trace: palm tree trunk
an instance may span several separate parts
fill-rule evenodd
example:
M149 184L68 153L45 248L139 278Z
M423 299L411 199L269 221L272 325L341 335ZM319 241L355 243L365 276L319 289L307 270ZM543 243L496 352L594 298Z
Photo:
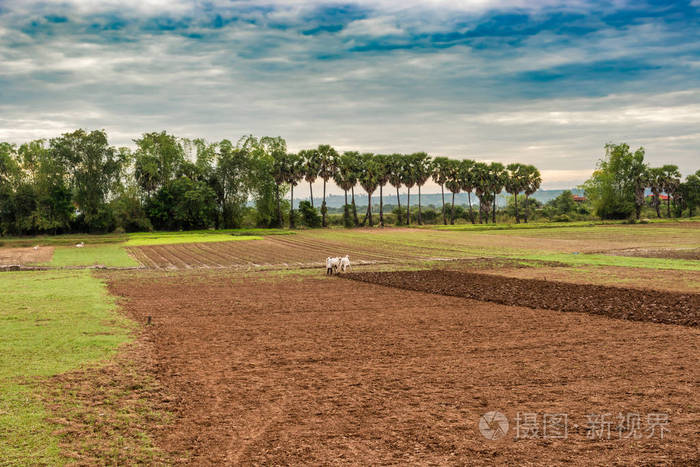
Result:
M422 219L421 204L421 187L422 186L418 185L419 196L418 207L418 223L419 225L423 225Z
M323 195L322 210L322 225L323 227L327 227L326 218L326 179L324 179L323 188Z
M441 184L442 202L442 208L443 224L446 225L447 225L446 215L445 208L444 188L444 184Z
M281 206L279 192L279 185L276 185L276 189L277 211L277 225L278 227L282 227L282 219Z
M670 218L671 218L670 203L670 198L671 198L670 194L667 193L667 217Z
M657 216L657 218L661 218L660 211L660 202L659 195L660 194L656 193L654 195L654 205Z
M380 214L379 212L380 220L380 226L384 228L383 209L383 187L384 186L380 185Z
M289 224L291 230L295 227L294 222L293 196L293 194L294 184L291 184L290 203L290 211Z
M406 214L407 225L410 225L410 188L407 187L407 216Z
M514 200L515 210L515 214L516 224L519 224L518 206L517 202L518 198L518 194L516 191Z
M313 183L309 182L310 192L310 200L312 208L314 208L314 204L313 193L312 184Z
M496 224L496 199L497 195L494 191L493 209L492 214L492 223Z
M529 198L527 192L525 195L525 205L523 209L524 215L523 214L524 219L524 223L528 223L528 211L529 207L528 198Z
M350 223L350 215L348 203L347 189L345 189L344 192L345 202L343 208L343 213L344 225L345 227L349 227Z
M355 226L359 226L359 219L358 219L356 207L354 195L354 185L352 188L351 186L352 203L352 207L354 219L354 222Z
M469 207L470 219L472 224L475 224L475 220L472 207L471 196L471 191L469 191L467 192L468 196L468 201Z
M368 193L368 206L369 222L369 226L372 227L373 227L372 205L371 194L371 193Z
M398 209L398 224L401 224L402 219L401 214L401 210L400 197L398 185L396 188Z
M455 192L452 192L451 214L451 218L450 223L452 225L454 225L454 215L455 197Z

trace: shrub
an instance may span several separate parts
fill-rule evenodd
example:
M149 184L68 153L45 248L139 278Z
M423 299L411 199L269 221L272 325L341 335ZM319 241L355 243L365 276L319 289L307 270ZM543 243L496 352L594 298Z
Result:
M301 221L303 225L314 228L316 227L320 227L322 222L321 217L316 209L312 207L310 201L301 201L298 207L298 211L301 216Z

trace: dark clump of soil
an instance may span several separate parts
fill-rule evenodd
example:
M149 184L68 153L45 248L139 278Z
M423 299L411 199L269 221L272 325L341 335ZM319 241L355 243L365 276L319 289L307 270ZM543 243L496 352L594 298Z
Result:
M461 297L510 305L570 312L579 312L605 315L613 318L692 326L698 326L700 315L700 294L669 292L561 282L532 279L519 279L476 273L440 270L350 273L342 276L349 279L404 289Z

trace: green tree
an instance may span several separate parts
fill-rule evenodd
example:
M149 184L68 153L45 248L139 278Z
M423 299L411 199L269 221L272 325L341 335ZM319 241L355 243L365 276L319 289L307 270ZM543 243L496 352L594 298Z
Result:
M695 210L700 204L700 169L695 174L691 174L686 177L686 180L682 187L689 211L689 217L693 217L695 214Z
M175 178L185 160L185 150L180 139L163 131L159 133L155 132L145 133L139 138L133 141L137 146L134 156L134 174L139 187L149 196L161 187Z
M216 193L219 210L222 220L220 225L224 228L241 228L244 209L254 182L251 178L252 171L250 154L248 149L234 146L231 141L224 139L218 145L212 185Z
M391 173L391 159L389 155L379 154L374 157L377 165L377 179L380 192L380 226L384 227L383 198L383 188L389 181Z
M433 160L432 167L432 180L441 187L442 203L442 212L443 224L447 225L445 206L445 194L444 190L448 175L448 171L449 159L445 157L437 157Z
M367 193L368 197L368 204L365 217L362 222L363 227L368 217L370 227L373 227L372 206L372 195L378 185L380 167L374 159L374 155L371 153L365 153L360 156L362 171L361 169L359 180L360 184Z
M397 222L400 226L402 222L402 215L400 197L399 189L403 183L403 171L404 167L403 158L403 154L395 153L389 156L389 163L390 171L389 182L396 190L398 209L396 212L397 216Z
M459 181L461 190L467 193L469 210L469 218L472 224L475 224L475 218L473 213L473 209L471 197L472 192L474 189L474 167L475 161L468 159L464 159L459 162Z
M415 182L418 188L418 224L423 225L422 210L421 191L422 187L430 177L432 172L432 159L426 152L419 152L411 155L412 163L414 167Z
M400 174L402 183L407 189L406 225L410 225L411 210L410 207L410 190L417 182L417 168L415 159L410 155L403 155L401 159L401 170Z
M445 185L452 194L451 209L450 224L454 225L455 215L455 194L460 192L461 186L461 165L460 161L448 159L445 166L446 172L446 180Z
M305 173L304 163L305 163L303 156L295 154L288 154L286 164L286 181L290 186L291 191L290 198L290 211L289 220L290 228L294 228L294 204L293 192L294 188L300 181L304 179Z
M531 165L525 165L526 182L524 185L525 201L524 218L524 222L527 223L528 221L528 216L530 208L529 197L533 194L540 188L542 180L541 175L539 171L535 166Z
M503 191L507 178L507 171L503 164L496 162L492 162L489 166L489 185L492 192L492 203L493 207L492 212L492 222L496 224L496 219L497 203L496 205L497 195Z
M308 149L299 151L299 155L303 160L304 179L309 183L310 195L310 203L312 208L314 207L313 190L313 184L316 180L320 171L320 159L318 151L315 149Z
M80 210L87 228L93 231L103 231L108 230L113 222L111 213L108 209L107 203L111 194L117 190L120 184L120 177L125 155L108 144L107 135L103 130L96 130L89 133L81 129L50 140L50 149L51 157L61 162L67 167L74 194L73 198Z
M480 162L475 162L471 168L472 178L475 193L479 200L479 220L481 224L484 220L488 223L492 192L491 181L491 176L489 167L486 163Z
M524 165L519 163L512 163L507 166L507 176L505 182L505 190L509 193L513 195L515 212L515 217L516 223L520 223L517 200L518 201L518 194L523 190L527 179L526 174L526 169Z
M663 189L667 196L667 217L671 218L670 202L671 198L675 196L681 180L680 181L681 174L676 165L667 164L661 167L662 177Z
M322 219L322 226L327 228L327 217L326 194L326 185L329 179L333 178L336 169L335 162L337 161L338 155L337 151L329 145L319 145L317 149L319 161L319 175L323 180L323 200L321 209Z
M345 227L349 227L353 226L350 215L350 207L348 203L348 191L353 187L356 182L355 161L356 153L352 152L346 152L339 156L335 164L337 169L334 175L334 181L340 188L344 190L344 223Z
M591 200L597 215L604 219L625 218L630 217L637 209L637 203L634 195L642 183L635 180L638 174L641 181L641 174L647 169L643 162L644 154L643 147L632 153L627 144L614 144L610 143L605 146L606 154L604 158L600 160L597 167L592 176L584 185L586 196Z
M650 168L648 171L648 183L650 188L652 192L652 204L655 209L657 215L657 219L661 217L660 212L660 194L663 190L664 184L664 171L659 167L657 168Z

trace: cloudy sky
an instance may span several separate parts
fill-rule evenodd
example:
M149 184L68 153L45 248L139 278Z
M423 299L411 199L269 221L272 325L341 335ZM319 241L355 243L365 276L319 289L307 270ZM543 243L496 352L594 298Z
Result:
M16 142L55 135L78 128L106 128L114 145L133 145L131 140L144 131L166 130L180 136L235 140L243 134L283 136L292 151L326 142L341 150L384 152L426 151L432 154L504 162L519 161L536 164L544 174L544 188L571 187L584 181L610 141L645 147L650 164L677 163L685 175L700 168L700 0L673 1L441 0L395 0L327 2L200 0L0 0L0 140Z

